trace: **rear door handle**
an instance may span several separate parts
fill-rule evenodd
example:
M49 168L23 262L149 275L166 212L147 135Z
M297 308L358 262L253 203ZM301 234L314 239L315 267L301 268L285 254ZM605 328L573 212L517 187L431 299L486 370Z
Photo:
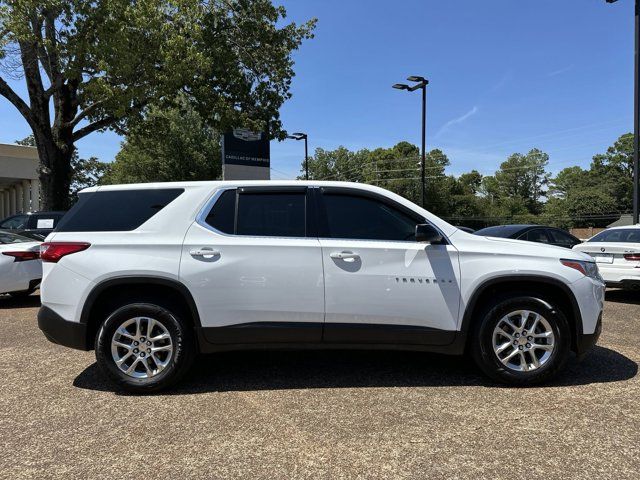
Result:
M204 247L200 249L194 249L189 252L191 256L198 257L206 257L204 258L210 257L219 256L220 252L211 248Z
M334 252L330 253L330 257L334 259L339 259L347 261L352 262L360 258L359 254L352 252L344 251L342 252Z

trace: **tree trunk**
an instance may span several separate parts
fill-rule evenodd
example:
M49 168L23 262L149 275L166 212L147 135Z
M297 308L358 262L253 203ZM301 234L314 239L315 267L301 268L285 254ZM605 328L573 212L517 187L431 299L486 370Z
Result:
M36 143L40 160L41 203L42 209L47 211L58 210L67 210L70 206L69 186L70 187L72 171L71 162L73 156L74 148L72 140L62 147L51 138L41 138L41 136L36 136Z

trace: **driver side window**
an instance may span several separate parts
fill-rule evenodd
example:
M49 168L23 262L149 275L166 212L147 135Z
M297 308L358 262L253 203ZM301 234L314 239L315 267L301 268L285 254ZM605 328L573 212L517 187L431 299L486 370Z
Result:
M415 227L420 221L411 217L390 205L372 198L348 194L323 193L323 198L326 214L329 238L336 238L370 240L405 241L415 241Z

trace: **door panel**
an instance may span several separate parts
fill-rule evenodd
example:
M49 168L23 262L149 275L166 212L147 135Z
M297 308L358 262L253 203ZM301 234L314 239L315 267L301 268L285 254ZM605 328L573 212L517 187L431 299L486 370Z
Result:
M219 235L196 223L188 231L183 247L180 274L181 279L193 293L200 314L203 327L218 327L261 322L317 322L319 330L323 319L323 282L321 252L318 239L286 239L231 236ZM213 255L199 256L190 254L210 247Z
M416 343L429 343L429 329L456 331L459 310L460 292L460 279L457 250L449 245L429 245L407 242L387 242L329 239L321 239L325 274L325 341L356 341L352 333L341 324L360 325L364 327L371 325L395 327L396 336L388 332L388 343L404 342L414 337ZM404 333L396 327L420 327L425 330L407 329ZM336 253L349 253L348 258L340 258ZM362 341L367 342L367 336L363 331ZM378 343L373 335L371 343ZM421 332L426 338L420 337Z
M253 188L228 191L219 195L214 206L209 213L191 226L186 235L181 258L180 277L192 292L199 311L205 336L211 343L236 343L301 342L320 341L324 316L324 286L321 248L317 238L307 238L306 214L306 191L300 188L261 192Z

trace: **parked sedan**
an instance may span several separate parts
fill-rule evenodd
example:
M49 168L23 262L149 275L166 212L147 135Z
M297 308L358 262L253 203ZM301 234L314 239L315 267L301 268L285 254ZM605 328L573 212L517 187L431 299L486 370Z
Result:
M31 294L40 284L42 276L42 267L39 254L40 242L10 232L0 231L0 293L8 293L13 296L25 296Z
M21 213L10 216L0 222L0 229L7 230L17 234L37 240L44 240L48 234L52 232L66 212L62 211L52 211L48 212L37 212Z
M618 287L640 289L640 225L621 227L612 227L596 235L585 242L574 247L574 249L590 254L596 260L601 275L609 287Z
M494 237L506 238L522 240L558 246L566 248L572 248L576 245L582 243L579 239L567 232L561 229L553 227L537 225L500 225L498 226L488 227L474 232L476 235Z

